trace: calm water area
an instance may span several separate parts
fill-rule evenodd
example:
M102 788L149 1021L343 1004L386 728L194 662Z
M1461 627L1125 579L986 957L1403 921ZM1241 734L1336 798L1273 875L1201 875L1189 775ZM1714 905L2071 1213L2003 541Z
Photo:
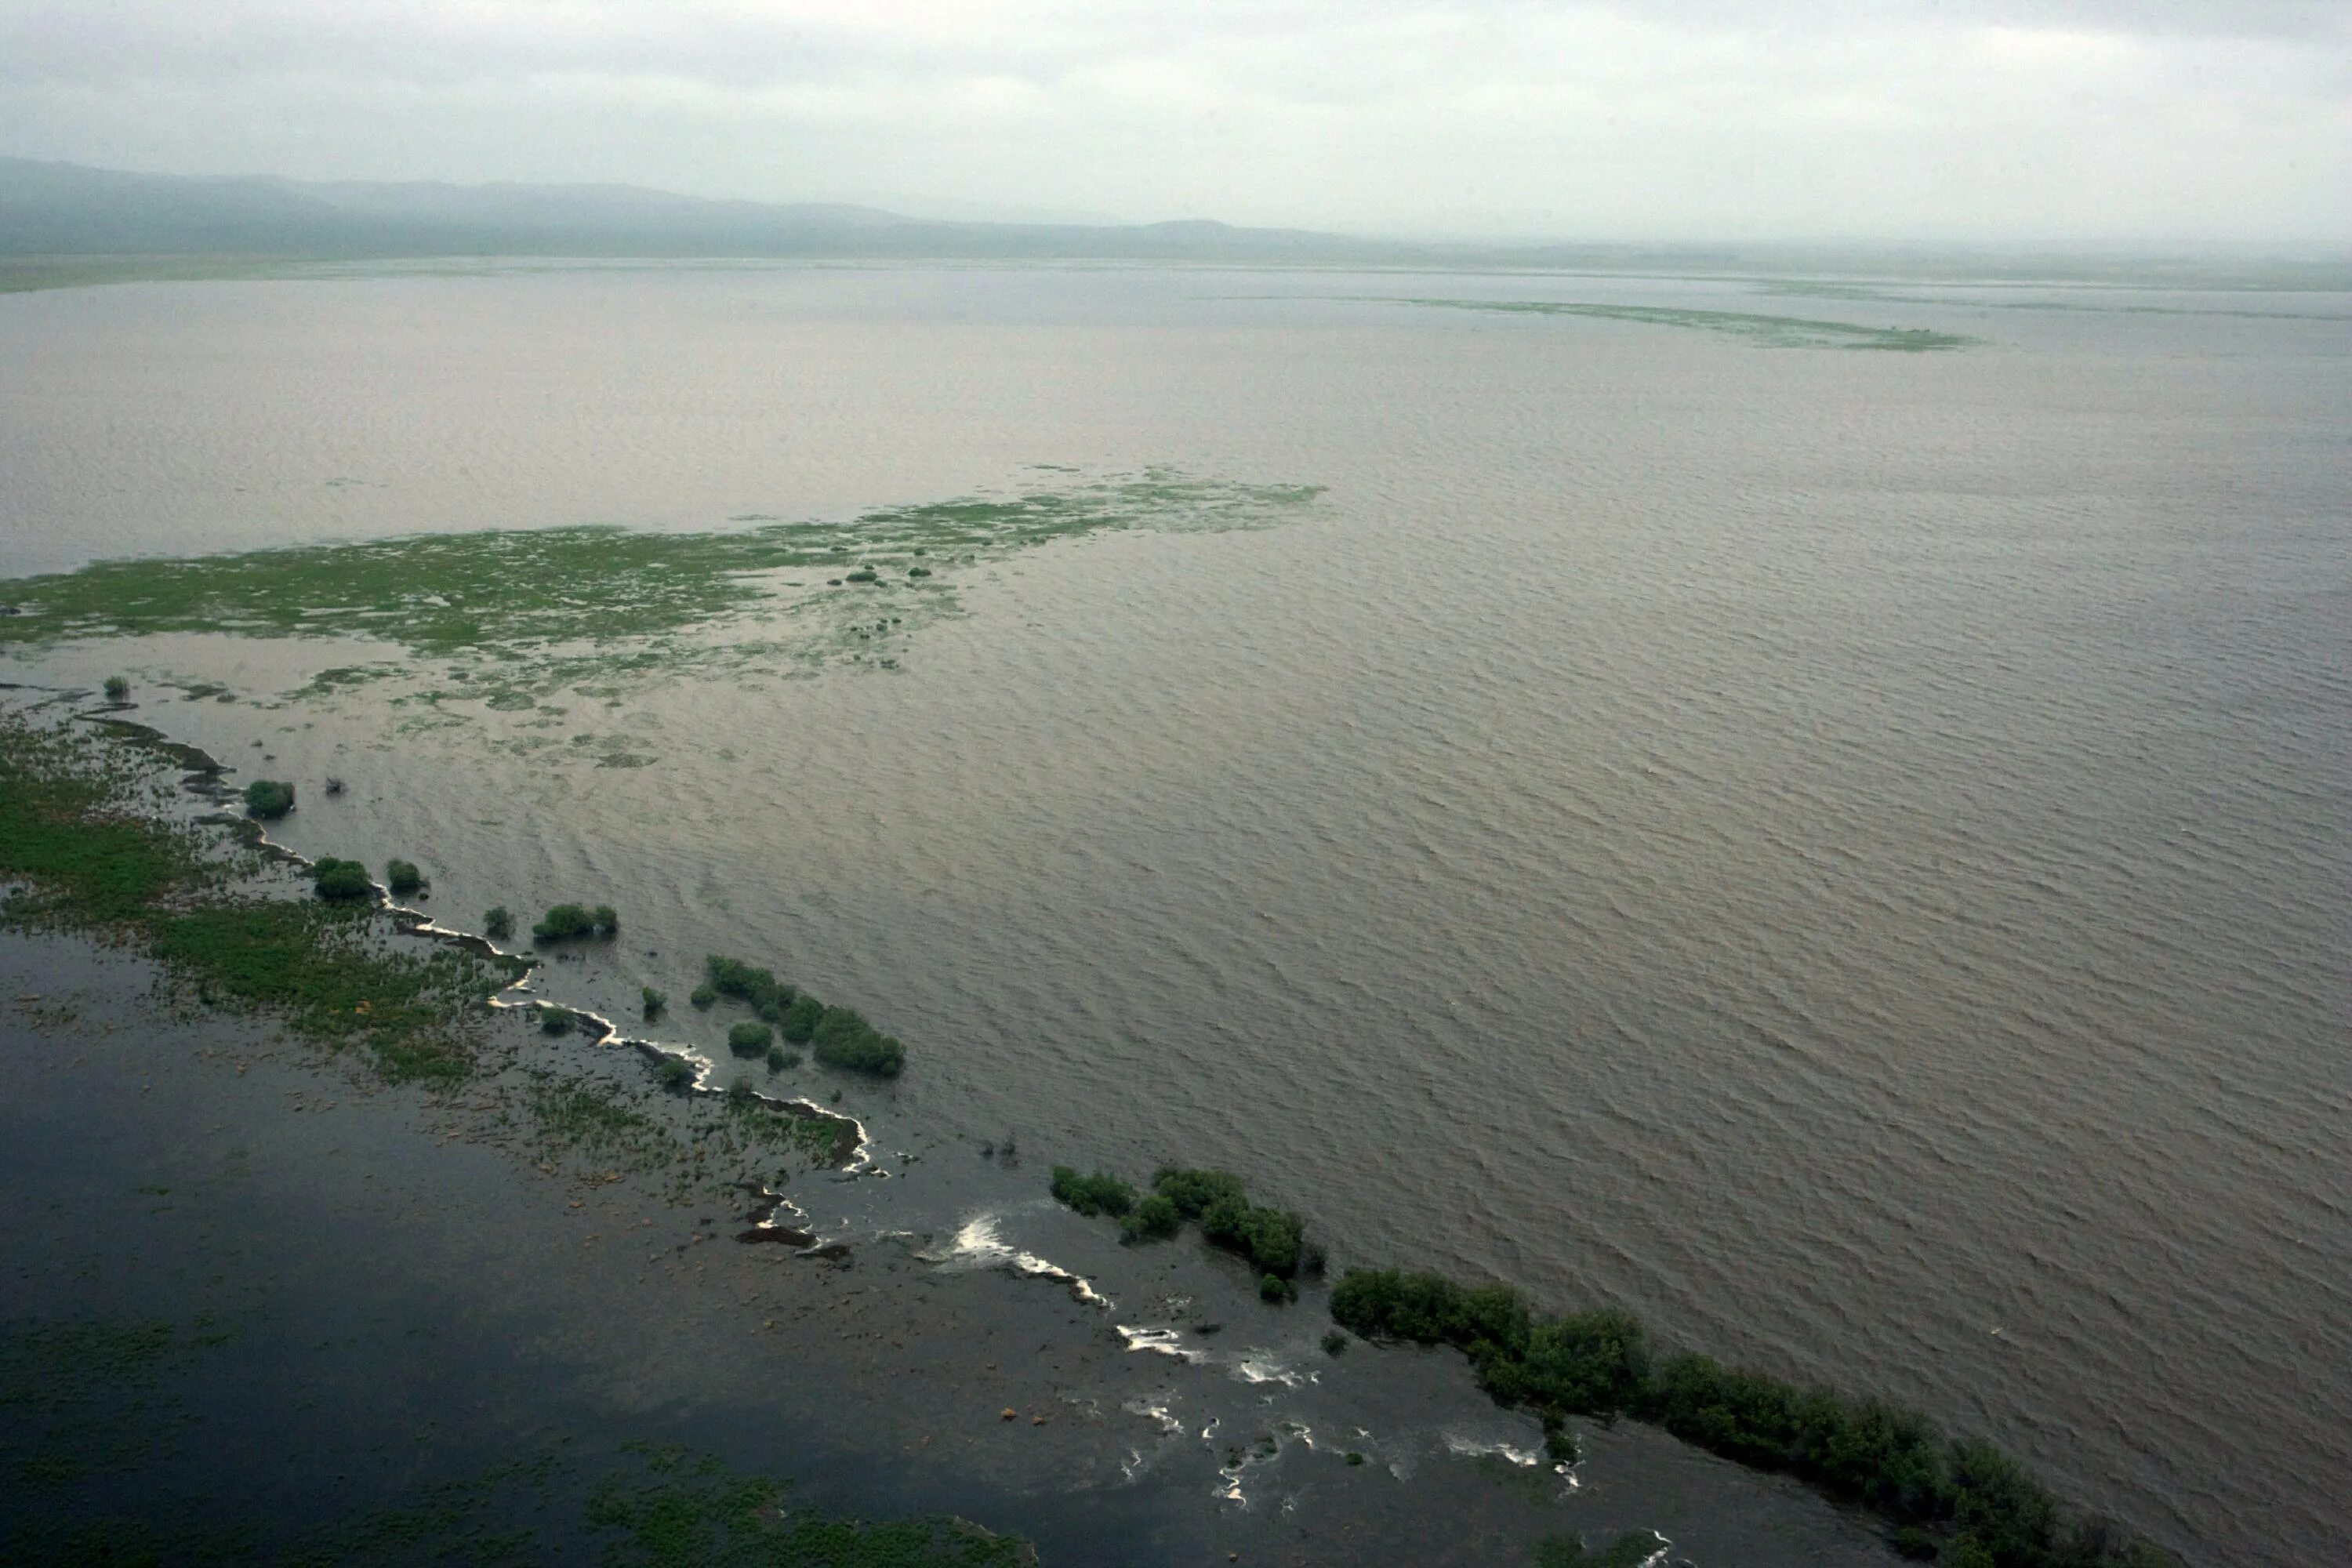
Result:
M685 993L705 952L738 953L869 1013L910 1051L896 1088L850 1091L882 1141L1019 1139L1033 1165L1221 1164L1311 1219L1339 1263L1406 1263L1519 1283L1547 1307L1628 1306L1661 1342L1912 1405L2025 1457L2053 1488L2204 1563L2352 1562L2352 305L2340 296L2068 288L1197 270L558 267L117 287L0 297L0 576L67 570L95 559L589 521L700 531L1152 471L1322 491L1276 527L1097 532L949 571L960 611L908 637L895 663L658 668L547 693L518 714L415 701L415 677L292 696L322 668L409 657L393 645L185 634L17 647L0 679L141 683L141 721L307 790L279 837L300 852L419 860L445 920L580 897L623 907L628 941L544 982L551 994L618 1012L642 984ZM1835 346L1818 323L1963 336L1942 353ZM910 1183L909 1208L947 1225L972 1197ZM1515 300L1603 306L1601 316L1459 308ZM181 700L164 679L225 683L239 701ZM725 1019L682 1016L677 1037L717 1041Z

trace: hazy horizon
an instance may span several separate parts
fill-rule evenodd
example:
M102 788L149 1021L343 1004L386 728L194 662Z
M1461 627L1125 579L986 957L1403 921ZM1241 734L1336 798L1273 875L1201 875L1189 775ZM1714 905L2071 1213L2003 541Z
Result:
M2332 252L2352 246L2352 13L2294 0L2242 3L1801 0L1762 22L1719 0L1632 6L1419 4L1074 7L1036 0L987 6L771 6L712 0L655 7L608 0L357 1L330 12L269 0L188 8L132 0L99 14L43 0L0 0L0 146L8 155L165 174L363 181L627 184L723 200L861 203L928 218L1190 220L1415 240Z

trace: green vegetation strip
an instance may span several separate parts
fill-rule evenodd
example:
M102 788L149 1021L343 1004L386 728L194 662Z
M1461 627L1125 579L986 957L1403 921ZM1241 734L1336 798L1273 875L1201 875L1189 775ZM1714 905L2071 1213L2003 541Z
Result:
M1898 1552L1958 1568L2157 1568L2174 1560L2100 1520L2072 1516L2015 1461L1979 1438L1948 1439L1924 1416L1874 1400L1854 1400L1684 1353L1653 1363L1642 1324L1627 1312L1606 1310L1538 1318L1521 1293L1507 1286L1465 1287L1436 1274L1350 1269L1331 1292L1334 1320L1368 1339L1452 1345L1464 1351L1486 1389L1500 1404L1534 1410L1551 1441L1571 1414L1608 1418L1621 1413L1655 1423L1684 1440L1749 1467L1794 1475L1831 1495L1867 1508L1890 1523Z
M0 582L0 599L22 613L0 618L0 647L66 638L200 631L276 637L361 634L400 645L417 656L504 661L504 681L616 667L615 644L663 639L770 605L782 586L772 574L795 570L834 590L826 598L869 608L939 602L933 568L1107 530L1213 531L1274 526L1318 496L1317 487L1236 484L1154 469L1097 482L1058 482L1024 493L883 509L845 523L772 521L730 531L646 532L604 525L431 535L194 557L100 562L70 573ZM499 684L471 693L499 705L530 707L530 700ZM688 649L639 648L645 663L688 657ZM552 650L580 644L601 650L589 658L558 658ZM893 624L887 616L855 629L863 639Z
M2174 1560L2103 1521L2071 1515L2017 1463L1980 1438L1948 1439L1924 1416L1874 1400L1856 1401L1684 1353L1654 1363L1643 1324L1630 1313L1611 1310L1539 1317L1522 1292L1506 1284L1466 1287L1434 1273L1350 1268L1331 1291L1331 1316L1342 1328L1369 1340L1453 1346L1465 1352L1484 1389L1501 1405L1528 1409L1540 1419L1552 1459L1572 1463L1578 1453L1567 1417L1629 1415L1657 1424L1683 1440L1755 1468L1787 1473L1883 1518L1900 1553L1959 1568L2161 1568ZM1082 1215L1118 1218L1124 1243L1164 1239L1192 1219L1209 1240L1247 1258L1268 1300L1293 1298L1295 1276L1321 1272L1322 1258L1298 1215L1250 1203L1242 1179L1225 1171L1160 1168L1145 1194L1115 1173L1052 1167L1052 1196ZM1564 1540L1546 1561L1617 1563L1628 1547L1621 1541L1593 1558ZM1344 1352L1344 1335L1325 1338L1328 1353Z
M1704 331L1738 337L1772 347L1816 347L1916 353L1954 350L1973 345L1977 339L1923 329L1884 328L1854 323L1745 312L1587 302L1403 298L1384 301L1420 307L1512 314L1577 317Z
M364 1047L386 1079L458 1080L472 1071L474 1035L467 1019L527 965L489 962L468 951L442 947L422 954L392 949L377 910L357 900L309 902L232 895L224 890L238 866L212 858L203 834L145 815L141 791L153 780L106 742L0 712L0 879L18 886L0 905L0 924L81 931L134 946L158 959L202 1003L266 1013L299 1036L325 1044ZM320 876L320 891L331 895L333 875Z

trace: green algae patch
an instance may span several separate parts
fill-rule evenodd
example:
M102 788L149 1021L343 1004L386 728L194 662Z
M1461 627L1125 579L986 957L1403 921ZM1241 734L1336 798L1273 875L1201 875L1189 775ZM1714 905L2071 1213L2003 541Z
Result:
M165 1380L228 1336L201 1322L188 1329L163 1321L21 1319L0 1321L0 1492L13 1488L34 1491L73 1485L137 1468L166 1452L193 1417L171 1397Z
M609 1480L590 1500L586 1519L607 1537L604 1561L619 1568L1018 1568L1037 1562L1033 1547L956 1518L875 1521L834 1518L791 1508L784 1483L734 1473L714 1458L689 1462L672 1452L648 1455L652 1478L635 1483Z
M1642 1568L1661 1553L1666 1544L1653 1532L1624 1532L1599 1548L1588 1547L1577 1537L1553 1537L1538 1543L1534 1555L1534 1568Z
M1964 335L1918 329L1874 327L1867 324L1746 312L1587 302L1458 300L1404 297L1386 301L1420 307L1524 315L1575 317L1703 331L1741 338L1765 346L1787 348L1824 348L1913 353L1944 352L1972 346L1979 341Z
M1316 500L1318 487L1236 483L1151 469L1093 482L1061 480L1019 493L881 509L845 522L787 521L728 531L650 532L606 525L425 535L194 557L100 562L68 573L0 582L0 598L21 612L0 619L0 648L80 638L195 632L278 638L360 636L400 646L417 657L449 662L448 686L420 699L520 711L558 686L713 661L848 658L887 668L913 624L953 607L951 590L932 571L996 559L1051 542L1109 531L1208 531L1276 526ZM324 697L383 677L386 666L341 664L320 672L291 697ZM802 588L779 574L812 568L845 582L840 589ZM758 618L760 637L713 641L696 633ZM611 766L638 765L632 752L604 746Z

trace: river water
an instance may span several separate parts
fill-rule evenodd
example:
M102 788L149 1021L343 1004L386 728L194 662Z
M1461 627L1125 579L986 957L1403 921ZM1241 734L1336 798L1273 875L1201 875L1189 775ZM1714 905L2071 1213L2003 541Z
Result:
M899 665L771 679L688 669L569 700L567 725L626 735L649 766L596 766L599 747L519 749L482 721L429 725L365 687L310 703L276 699L353 647L186 636L19 652L0 676L219 679L247 701L145 701L142 720L285 777L352 783L287 821L295 848L423 862L445 914L580 896L625 907L627 950L568 977L590 1002L690 985L700 952L738 952L866 1011L908 1043L909 1074L876 1106L887 1123L1021 1142L1036 1162L1224 1164L1311 1218L1339 1262L1409 1262L1521 1283L1548 1306L1628 1305L1663 1342L1914 1405L2026 1457L2056 1489L2204 1560L2284 1564L2352 1561L2352 309L2340 297L2002 287L1767 289L1741 281L1107 269L546 268L107 288L0 299L0 574L319 540L598 521L709 530L747 514L819 519L1033 484L1042 466L1325 488L1280 528L1094 535L975 565L957 582L963 613L911 637ZM1949 353L1826 347L1752 315L1965 335ZM1431 307L1410 300L1572 302L1664 311L1647 320Z

